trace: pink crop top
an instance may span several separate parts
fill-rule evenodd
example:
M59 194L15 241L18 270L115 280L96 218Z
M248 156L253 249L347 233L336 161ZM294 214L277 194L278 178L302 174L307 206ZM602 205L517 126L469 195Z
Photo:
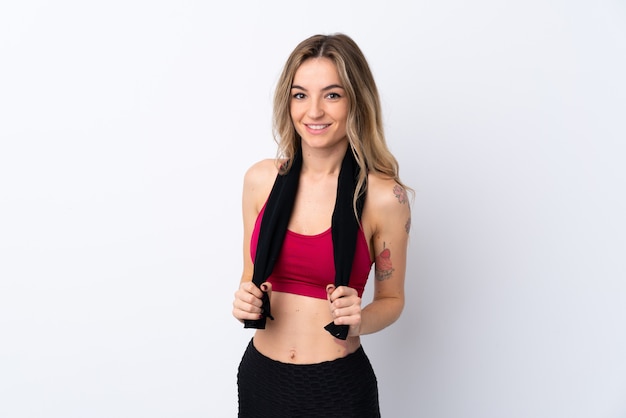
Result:
M317 235L303 235L287 230L279 257L270 276L267 280L272 284L272 290L323 299L327 299L326 286L334 283L335 273L331 228ZM364 233L359 229L349 286L357 290L359 297L362 296L372 265L369 251ZM257 217L251 238L250 249L253 262L255 258L261 223L265 208L264 206Z

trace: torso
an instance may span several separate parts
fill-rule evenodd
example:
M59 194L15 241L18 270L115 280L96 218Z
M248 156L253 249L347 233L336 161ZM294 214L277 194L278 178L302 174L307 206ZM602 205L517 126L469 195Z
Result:
M277 291L271 293L271 307L274 320L268 319L264 330L256 330L254 337L254 344L257 350L269 358L286 363L309 364L334 360L345 356L357 350L360 345L360 337L349 337L344 341L333 337L323 327L332 321L328 300ZM302 175L299 190L307 190L307 193L298 193L289 226L289 230L296 234L309 235L321 234L329 229L335 198L336 182L331 179L313 182ZM363 233L369 249L371 259L373 259L371 247L372 229L368 221L367 198L362 220ZM257 207L260 211L271 188L270 183L263 192L258 195Z
M360 342L359 337L349 337L344 341L334 338L323 327L332 321L327 300L280 292L272 292L271 300L272 312L275 320L268 319L265 330L256 330L254 338L254 344L258 351L268 357L285 363L306 364L318 363L344 357L358 349Z
M306 235L287 230L285 234L279 256L272 268L272 272L266 280L272 284L273 291L302 295L327 300L326 286L335 282L335 265L332 227L319 234ZM350 286L356 290L359 297L362 296L372 265L372 260L368 244L362 229L359 229L356 238L355 249L349 281ZM256 220L250 242L250 256L255 263L261 225L265 217L265 205Z

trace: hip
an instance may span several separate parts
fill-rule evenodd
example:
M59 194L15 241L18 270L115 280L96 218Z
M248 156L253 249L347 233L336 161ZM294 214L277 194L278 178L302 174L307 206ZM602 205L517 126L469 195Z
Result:
M377 380L370 362L362 346L344 357L333 360L312 364L293 364L277 361L265 356L257 350L253 340L251 340L240 363L237 376L240 416L277 417L281 413L289 417L308 417L313 416L336 417L380 417L379 409Z

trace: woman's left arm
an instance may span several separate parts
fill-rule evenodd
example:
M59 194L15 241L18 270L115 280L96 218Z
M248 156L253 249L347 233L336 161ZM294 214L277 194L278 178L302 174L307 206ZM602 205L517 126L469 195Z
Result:
M404 286L406 267L407 247L411 221L411 215L408 197L405 189L394 181L376 179L379 181L372 181L367 201L370 205L368 216L372 226L372 234L371 243L375 255L374 268L374 275L375 279L373 301L362 309L359 334L370 334L381 330L395 322L399 317L403 309L405 300L404 293Z
M375 256L374 265L375 283L373 301L362 309L362 302L354 288L343 286L337 288L333 285L327 286L328 298L334 322L338 325L350 325L349 336L355 336L374 333L390 325L398 319L404 307L404 284L406 265L406 256L411 217L407 194L405 189L392 180L384 180L371 175L368 184L368 193L362 219L364 230L370 231L370 245Z

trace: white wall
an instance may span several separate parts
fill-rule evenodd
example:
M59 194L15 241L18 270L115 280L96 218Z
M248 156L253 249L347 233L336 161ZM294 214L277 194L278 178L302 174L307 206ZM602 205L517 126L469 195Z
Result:
M382 93L389 144L401 163L402 178L415 188L406 311L395 326L362 340L379 377L384 417L470 418L531 417L626 418L626 168L626 82L626 8L621 1L405 1L233 2L173 1L45 2L4 2L0 7L0 412L2 418L43 417L228 417L236 414L236 367L252 331L242 329L229 312L241 269L240 195L243 172L255 160L275 155L270 128L271 94L283 61L298 42L313 33L346 32L358 42L369 59Z

